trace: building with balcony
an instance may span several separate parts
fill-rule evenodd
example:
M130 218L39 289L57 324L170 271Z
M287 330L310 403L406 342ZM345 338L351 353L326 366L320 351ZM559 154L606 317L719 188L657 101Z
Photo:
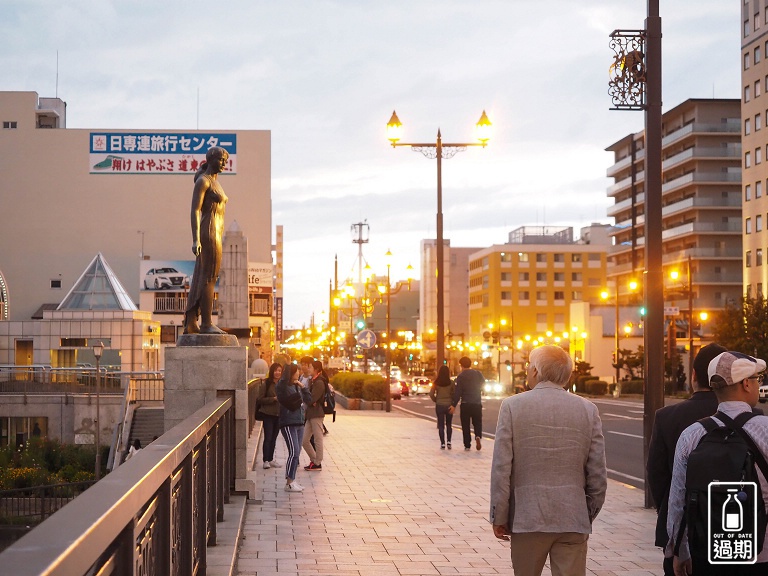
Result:
M679 308L678 328L685 336L689 316L723 309L728 302L739 300L742 292L741 157L740 101L731 99L690 99L663 114L662 143L662 257L665 282L665 306ZM615 182L607 190L615 203L607 212L615 219L609 256L608 275L623 295L630 280L641 280L644 269L644 216L645 200L644 131L628 135L607 148L614 156L614 163L606 172ZM669 280L672 270L679 272L677 281ZM690 298L693 310L689 310L688 286L692 287Z
M742 38L741 61L742 94L741 113L742 153L741 157L742 175L742 212L743 226L742 230L743 256L742 264L744 293L748 296L766 295L765 291L768 286L768 262L764 263L764 256L768 247L768 237L764 229L768 224L768 128L764 125L768 119L768 100L765 93L768 88L768 65L765 58L768 53L768 10L763 3L755 0L744 0L742 8Z
M472 342L508 341L512 346L519 338L561 334L571 329L570 306L572 302L588 301L599 305L601 292L606 286L607 255L609 244L608 225L594 224L581 230L581 239L574 240L572 228L529 226L519 228L510 232L508 243L477 250L469 258L469 334Z

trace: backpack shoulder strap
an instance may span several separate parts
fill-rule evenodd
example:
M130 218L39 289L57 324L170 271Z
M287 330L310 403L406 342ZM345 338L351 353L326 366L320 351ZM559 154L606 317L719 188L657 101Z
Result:
M717 428L720 427L715 420L711 417L706 417L699 420L698 419L698 423L702 425L705 429L706 433L708 433Z
M758 466L766 480L768 480L768 462L749 434L743 430L743 425L757 414L753 412L746 412L739 414L734 420L726 415L718 411L715 415L731 428L739 433L749 447L754 457L755 462Z

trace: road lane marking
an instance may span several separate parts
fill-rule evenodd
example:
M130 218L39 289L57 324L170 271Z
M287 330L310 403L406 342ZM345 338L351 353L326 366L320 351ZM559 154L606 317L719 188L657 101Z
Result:
M640 417L635 417L618 414L610 413L603 413L602 416L609 416L626 419L631 420L642 420L642 418Z
M641 484L641 485L645 483L643 478L639 478L634 476L622 473L611 469L607 469L607 472L618 476L632 480Z
M615 431L607 431L607 433L621 435L636 438L642 439L644 437L641 435L627 433Z

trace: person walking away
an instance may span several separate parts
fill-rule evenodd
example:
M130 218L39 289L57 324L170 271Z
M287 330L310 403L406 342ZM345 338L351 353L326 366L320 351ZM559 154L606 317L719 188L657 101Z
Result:
M295 479L296 473L299 463L299 457L301 450L304 425L304 403L309 403L311 399L309 392L299 379L299 367L294 364L290 364L285 367L276 387L276 394L280 405L279 418L279 425L281 434L285 440L289 455L286 464L285 476L286 480L285 491L290 492L303 492L303 487Z
M530 354L527 381L530 391L505 398L500 407L491 470L490 519L497 539L510 541L512 566L515 576L540 576L548 556L552 576L585 576L589 534L605 499L607 480L604 437L597 407L589 401L566 390L573 368L572 359L558 346L544 345L533 349Z
M451 410L454 392L456 387L454 383L451 379L449 370L447 366L440 366L437 376L430 391L430 397L435 404L437 420L437 425L441 448L446 449L446 433L447 435L447 446L449 450L451 449L452 427L452 415Z
M649 486L657 513L655 545L665 549L671 537L667 533L667 520L668 500L674 460L675 447L682 431L702 418L713 415L717 410L718 400L709 385L708 370L709 362L727 349L715 343L711 343L700 349L693 361L691 380L692 396L685 401L667 406L656 411L650 443L646 468ZM665 554L663 568L665 576L674 576L672 555L670 550L669 555Z
M670 536L667 553L672 552L674 572L676 576L719 576L723 575L744 576L768 574L768 533L765 538L755 564L710 565L706 554L696 553L692 554L689 546L687 529L680 539L679 550L674 550L683 518L686 499L686 480L689 457L707 432L705 426L699 421L683 430L676 445L668 505L667 532ZM708 366L709 383L718 401L717 413L711 417L719 427L725 425L720 415L733 420L743 414L752 412L759 400L759 389L767 362L738 352L726 351L715 357ZM752 416L743 424L742 429L752 440L763 457L768 459L768 417L760 414ZM764 503L768 507L768 481L762 471L757 468L757 473Z
M309 386L311 399L308 403L304 433L303 447L310 458L310 462L304 469L308 471L318 471L322 470L324 436L323 431L324 410L323 405L325 394L328 384L328 379L324 372L322 362L314 359L310 365L309 373L311 380ZM314 445L309 441L314 437Z
M477 370L471 368L471 360L466 356L459 359L461 371L456 380L456 385L449 414L453 415L457 405L461 402L460 417L465 451L471 450L471 424L474 428L476 450L481 450L482 424L482 391L485 380L482 374Z
M277 437L280 433L279 422L279 414L280 406L277 400L276 389L277 383L282 375L283 367L278 363L273 363L269 368L263 385L260 389L260 393L256 401L259 413L263 424L263 441L262 452L264 469L282 467L279 463L274 460L274 454Z

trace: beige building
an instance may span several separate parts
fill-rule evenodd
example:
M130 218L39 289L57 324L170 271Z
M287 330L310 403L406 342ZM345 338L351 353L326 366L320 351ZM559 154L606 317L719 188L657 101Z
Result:
M169 294L184 287L146 284L148 260L183 261L192 259L189 209L193 184L192 175L208 147L219 144L230 151L230 164L220 178L228 197L225 228L239 238L233 238L233 250L247 249L247 257L234 253L229 270L242 270L242 263L271 266L271 136L268 130L172 130L67 129L67 105L58 98L39 98L35 92L0 92L0 151L6 195L0 217L0 319L20 322L43 318L43 310L58 306L97 252L101 253L125 286L129 299L161 325L162 334L175 335L179 309L165 309ZM244 325L226 326L246 332L254 329L261 336L270 331L272 314L271 285L267 297L244 292L243 282L250 284L250 274L237 279L236 304L222 311L224 316ZM35 357L35 363L54 364L57 354L51 351L51 358ZM131 369L153 369L132 362ZM260 347L270 343L262 337Z
M582 239L574 241L572 228L538 227L522 227L511 231L508 244L491 246L475 252L469 257L469 288L470 338L475 342L507 340L513 345L526 335L535 338L562 334L571 330L570 303L582 301L600 303L600 291L605 288L608 242L607 225L593 225L582 230ZM590 243L585 242L585 238L591 238Z
M765 228L768 223L768 129L765 124L768 119L768 99L765 94L768 89L768 65L765 60L768 53L768 6L756 0L744 0L742 10L742 48L741 52L742 82L741 124L742 142L742 209L743 227L742 231L743 251L743 289L745 294L752 297L765 294L768 287L768 262L764 262L768 245Z
M667 321L675 320L676 335L687 342L689 319L693 313L694 350L699 346L699 336L707 332L707 325L699 320L702 312L710 313L723 309L728 302L738 302L742 292L741 161L740 102L732 99L690 99L663 114L662 145L662 259L665 287L665 305L671 313ZM607 191L616 203L607 211L615 220L608 275L618 288L622 305L634 299L627 287L631 279L641 282L644 268L644 215L645 199L644 132L628 135L607 148L614 156L615 162L606 172L615 182Z

